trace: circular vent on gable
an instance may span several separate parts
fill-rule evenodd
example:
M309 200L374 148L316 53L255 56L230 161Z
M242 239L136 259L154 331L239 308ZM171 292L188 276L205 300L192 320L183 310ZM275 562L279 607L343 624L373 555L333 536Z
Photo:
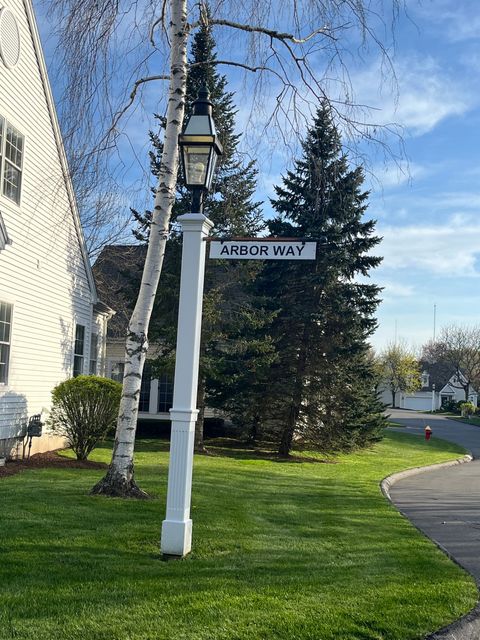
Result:
M19 59L20 53L20 38L18 26L13 12L9 9L5 7L0 10L0 55L5 66L10 69L16 65Z

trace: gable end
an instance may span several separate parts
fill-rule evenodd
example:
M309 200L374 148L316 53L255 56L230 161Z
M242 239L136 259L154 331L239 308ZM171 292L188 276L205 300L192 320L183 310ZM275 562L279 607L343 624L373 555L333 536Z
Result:
M98 299L90 261L87 254L85 241L81 224L76 200L71 180L67 161L59 125L54 104L53 96L48 78L47 70L31 0L23 0L23 2L33 43L39 71L54 137L65 186L69 201L79 245L92 297L92 302L96 303Z

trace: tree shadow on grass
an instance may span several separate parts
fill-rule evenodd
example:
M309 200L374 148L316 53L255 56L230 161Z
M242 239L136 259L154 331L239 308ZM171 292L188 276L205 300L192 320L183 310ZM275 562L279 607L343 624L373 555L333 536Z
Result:
M331 458L312 455L312 451L298 446L290 456L279 456L276 444L268 441L264 441L254 444L237 439L231 438L214 438L205 441L206 452L202 455L223 457L242 460L265 460L270 462L285 463L336 463L336 461L332 456Z
M337 462L333 456L331 457L318 453L318 457L309 449L298 446L290 456L286 457L278 455L276 443L265 441L253 444L240 439L225 437L205 439L205 450L201 452L196 452L195 456L220 457L242 460L262 460L281 463L323 463L333 464ZM170 452L170 440L162 438L143 438L137 440L135 444L135 453ZM110 451L113 445L113 441L109 439L98 445L97 449L108 450Z

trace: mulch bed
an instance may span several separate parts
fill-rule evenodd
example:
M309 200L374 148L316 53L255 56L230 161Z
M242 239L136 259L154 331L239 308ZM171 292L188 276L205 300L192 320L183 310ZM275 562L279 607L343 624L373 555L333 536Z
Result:
M87 460L81 461L64 457L59 455L54 451L36 454L31 456L29 460L17 460L9 461L2 467L0 467L0 478L10 476L23 471L31 469L48 468L81 469L102 469L107 467L108 465L104 463L95 462Z

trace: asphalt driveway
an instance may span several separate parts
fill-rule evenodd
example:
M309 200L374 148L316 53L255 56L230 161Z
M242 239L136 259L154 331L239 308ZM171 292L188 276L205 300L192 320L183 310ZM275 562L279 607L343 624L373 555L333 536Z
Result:
M401 431L424 437L424 429L427 424L432 428L432 438L437 437L454 442L464 447L477 459L472 462L433 470L405 478L390 487L389 492L392 500L397 508L403 513L421 530L432 539L472 575L480 587L480 428L448 419L440 415L422 414L414 411L390 410L392 420L405 426ZM480 604L471 613L444 629L430 635L426 640L480 640Z
M415 525L447 551L461 565L471 573L480 586L480 427L472 426L447 419L440 415L423 414L412 411L390 410L391 419L406 426L402 431L424 437L424 429L427 424L432 428L432 438L438 437L461 445L479 459L469 463L426 472L403 479L390 488L390 494L394 503Z

